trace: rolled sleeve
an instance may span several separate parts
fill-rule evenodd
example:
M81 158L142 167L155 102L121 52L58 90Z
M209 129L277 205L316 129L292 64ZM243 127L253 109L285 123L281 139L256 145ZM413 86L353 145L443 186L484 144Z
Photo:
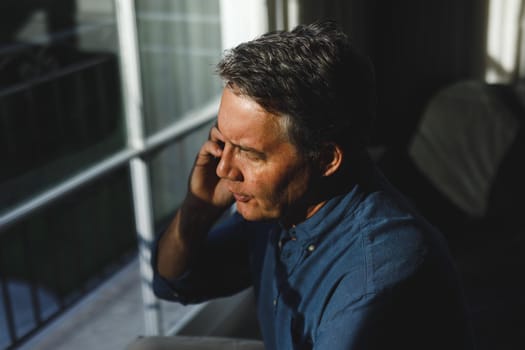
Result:
M155 295L162 299L179 302L183 304L198 303L214 298L231 295L244 289L251 284L249 256L250 252L250 232L246 232L242 218L239 214L234 214L219 224L210 231L207 240L198 257L193 258L188 270L176 279L166 279L159 274L157 267L158 244L162 234L158 235L153 245L151 263L153 271L153 278L152 285Z

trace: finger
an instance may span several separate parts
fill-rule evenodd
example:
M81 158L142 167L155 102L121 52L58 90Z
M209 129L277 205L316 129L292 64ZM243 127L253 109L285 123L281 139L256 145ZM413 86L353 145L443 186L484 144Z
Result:
M206 158L220 158L222 155L223 149L222 145L221 145L216 142L210 140L205 142L201 148L200 155Z
M220 144L224 144L225 140L224 136L222 134L216 126L214 126L210 131L210 133L209 140L220 143Z

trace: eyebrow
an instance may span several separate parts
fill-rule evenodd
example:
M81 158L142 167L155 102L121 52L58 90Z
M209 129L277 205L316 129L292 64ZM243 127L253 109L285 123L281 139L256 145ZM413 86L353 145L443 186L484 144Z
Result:
M243 151L252 153L256 154L261 157L265 157L265 153L263 151L247 146L245 146L228 141L231 145ZM215 125L215 127L222 133L220 130L218 126L218 122L216 120Z

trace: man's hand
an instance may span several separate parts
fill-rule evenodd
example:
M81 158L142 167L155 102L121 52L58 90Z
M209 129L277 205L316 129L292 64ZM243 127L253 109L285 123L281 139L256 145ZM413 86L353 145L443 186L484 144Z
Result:
M197 156L189 183L189 195L193 195L203 202L211 205L218 209L225 209L231 205L234 200L233 196L228 190L226 186L225 181L219 178L216 173L216 169L222 155L224 144L224 139L217 127L213 127L210 132L209 139L203 144Z
M176 278L187 269L190 258L198 253L199 243L205 240L208 231L221 214L233 203L234 198L227 188L225 181L219 178L216 173L216 169L222 155L224 144L224 138L216 127L212 127L209 138L202 146L197 156L189 182L189 189L185 199L172 222L161 238L158 245L157 266L158 272L165 278Z

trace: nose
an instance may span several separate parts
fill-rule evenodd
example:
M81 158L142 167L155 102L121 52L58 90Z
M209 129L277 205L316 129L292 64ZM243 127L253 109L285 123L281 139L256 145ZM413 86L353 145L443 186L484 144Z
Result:
M242 173L236 163L235 157L233 153L233 149L227 145L226 145L224 149L221 157L216 169L216 173L218 177L222 179L226 179L232 181L242 181L243 179Z

